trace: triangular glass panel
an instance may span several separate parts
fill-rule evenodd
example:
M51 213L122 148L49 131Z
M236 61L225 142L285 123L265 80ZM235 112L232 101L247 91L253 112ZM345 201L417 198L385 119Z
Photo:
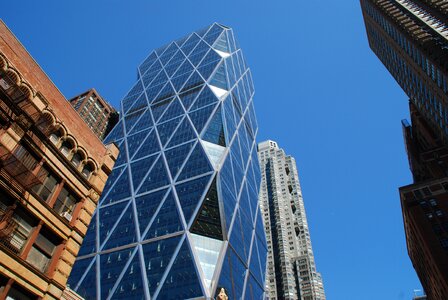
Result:
M193 139L197 137L191 124L188 118L184 118L182 122L176 130L169 142L168 147L174 147L174 146L185 142Z
M236 198L228 184L221 184L221 194L222 194L224 210L225 220L227 230L229 230L233 217L235 210L236 202Z
M193 111L189 113L190 118L195 127L198 134L201 134L202 130L207 122L216 106L214 105L210 105L205 107L198 110Z
M170 149L165 151L165 155L171 174L172 178L175 178L182 165L190 151L194 143L195 142L191 142L186 144L185 144L175 148Z
M159 61L156 61L146 73L142 76L142 80L145 87L152 85L154 85L150 83L157 77L158 73L159 75L162 71L162 66Z
M182 92L192 89L205 83L204 82L204 81L200 75L196 72L194 72L187 81L183 87L181 91Z
M138 253L136 253L124 274L121 280L117 286L113 295L111 299L117 300L138 299L145 299L144 292L141 269L140 265L140 261Z
M106 182L105 186L102 192L102 196L105 196L113 185L117 179L121 174L125 167L124 165L119 167L114 167ZM100 202L101 204L101 201Z
M181 100L186 110L188 110L191 105L197 96L200 91L202 87L203 86L199 86L199 87L192 89L189 90L179 95L179 97Z
M179 67L181 63L181 61L176 61L171 63L169 63L165 68L165 72L167 73L168 77L172 77L175 72ZM180 52L181 51L177 52L180 53Z
M137 96L141 94L143 90L143 86L141 82L139 80L131 89L128 93L126 97L126 98L131 96ZM135 97L136 100L137 97Z
M224 30L224 29L216 24L215 23L212 27L203 38L208 44L212 45Z
M153 295L159 285L161 280L170 261L180 241L180 236L160 240L145 244L142 245L145 262L145 266L147 277L148 286L151 297L155 296Z
M241 79L238 84L238 88L240 92L240 97L242 108L243 113L245 109L246 108L248 99L243 85L243 81Z
M250 269L251 273L255 275L258 279L259 281L262 277L262 275L260 267L260 262L257 244L257 238L255 238L254 241L252 248L252 252L250 260Z
M243 229L241 223L239 211L238 209L235 214L235 217L233 223L232 229L230 234L230 238L229 242L235 250L238 255L243 261L247 261L247 257L244 240Z
M223 62L217 69L211 80L210 80L209 84L222 89L224 90L228 90L227 74L226 72L225 65Z
M171 58L175 53L177 49L178 49L176 44L174 42L170 44L170 45L165 51L159 58L163 65L165 65Z
M134 217L133 206L129 205L127 209L120 219L120 220L115 229L111 234L105 245L102 250L110 249L122 246L133 243L137 241L135 222Z
M183 168L177 179L179 181L212 171L213 170L211 167L207 157L200 143L197 143L195 147Z
M242 109L241 104L239 100L238 101L239 97L238 89L235 87L231 94L232 94L230 98L232 99L236 119L239 123L239 121L242 117Z
M117 145L119 150L119 153L114 166L118 166L117 167L125 163L126 162L127 154L126 156L127 151L126 150L126 146L123 138L120 142L116 142Z
M185 61L184 61L182 65L177 70L173 76L173 78L187 73L189 74L193 71L193 67L189 61L187 60Z
M238 161L237 160L236 153L233 153L231 150L231 155L234 173L235 185L236 190L238 195L240 190L244 175L244 171L242 167Z
M243 123L241 127L240 125L240 129L239 132L243 133L238 135L240 142L241 148L242 166L244 170L246 166L250 155L250 151L248 147L248 145L246 139L247 136L246 127Z
M210 48L207 44L202 41L201 41L188 57L191 63L195 66L197 66L204 57L206 54L210 49Z
M193 213L196 208L201 201L207 185L210 180L210 176L205 176L197 179L178 184L176 186L176 190L181 207L187 224L189 223Z
M132 128L136 122L137 122L139 118L145 111L146 110L141 110L125 117L126 133L129 133Z
M203 294L198 276L195 270L196 269L192 257L187 241L184 241L182 246L167 276L163 285L158 294L157 299L185 299L198 298L203 296Z
M111 142L115 141L123 137L124 136L123 127L123 120L120 120L114 127L104 140L104 143L107 144Z
M156 123L158 122L161 116L165 111L169 105L175 98L170 98L163 101L161 101L156 104L151 105L152 115L153 113L154 120Z
M216 66L219 62L221 59L220 55L214 51L209 51L208 53L201 62L200 67L211 64L214 66ZM205 76L204 77L205 79Z
M224 53L230 53L229 45L228 44L226 31L225 30L215 42L213 45L213 47L214 49Z
M165 85L156 85L154 86L152 85L146 89L146 93L147 97L149 103L152 103L154 99L158 94L164 86Z
M158 191L140 196L135 198L135 202L137 210L137 213L139 224L140 233L143 234L144 229L145 230L154 214L166 195L167 189L163 189Z
M83 242L79 252L78 251L78 256L82 256L90 254L95 252L96 250L97 225L97 219L96 212L92 217L90 224L89 224L87 232L83 240Z
M180 51L177 51L175 55L173 56L169 62L168 63L166 68L165 66L165 70L166 72L168 67L172 65L176 65L179 66L181 61L183 61L185 58L184 54ZM171 76L168 72L168 76Z
M178 118L172 120L161 124L157 125L157 128L162 145L162 147L165 146L165 145L173 133L177 126L178 126L182 119L182 117L178 117Z
M155 164L148 175L139 189L138 193L143 193L149 191L165 186L169 184L169 180L168 175L166 169L164 165L163 158L159 157L158 161Z
M209 124L207 129L203 135L202 139L221 146L226 147L226 143L225 139L223 121L222 123L222 118L221 107L219 107L215 113L215 114Z
M157 58L157 54L156 56L155 52L152 52L139 67L141 74L144 74L148 68L152 65Z
M231 97L228 97L224 102L225 119L226 123L226 138L227 143L230 143L235 133L236 129L236 124Z
M115 184L111 187L110 191L107 195L103 202L103 204L112 203L122 199L124 199L131 196L131 191L129 179L129 175L127 170L125 170L120 176L117 180Z
M239 135L237 134L233 141L232 145L231 146L231 151L234 157L237 161L240 166L243 167L244 165L243 163L241 151L239 141ZM235 166L234 167L235 169Z
M221 183L225 184L229 187L229 191L233 194L236 199L236 193L235 186L233 176L233 172L232 161L230 155L227 155L224 161L222 168L221 167L220 173Z
M252 126L252 130L254 134L256 133L258 128L257 121L253 108L253 100L252 100L249 105L248 112L249 113Z
M67 283L72 289L76 288L80 280L85 273L89 271L92 266L92 260L96 258L94 257L88 257L90 258L81 259L77 259L74 264L72 270L68 279ZM94 269L95 267L95 262L93 265Z
M227 59L223 62L225 63L228 76L229 90L232 89L235 84L237 80L236 75L234 69L233 63L231 59Z
M130 259L135 248L130 248L115 252L100 255L101 280L100 282L101 290L101 299L106 299L111 293L113 287L124 268L129 259Z
M145 111L145 112L140 118L136 124L133 128L133 132L139 131L144 129L149 128L153 126L152 118L151 117L150 111L149 109ZM130 133L132 133L131 131Z
M155 130L152 130L151 132L142 143L142 144L133 158L134 160L147 156L156 152L160 151L159 143L158 143L156 135Z
M248 110L244 116L245 125L249 134L251 139L255 138L254 137L253 127L251 123L252 123L250 119L250 112L249 114Z
M205 65L200 66L198 69L199 72L205 80L208 80L210 76L216 68L217 64L219 61ZM213 51L212 51L210 52L215 52Z
M191 111L195 110L208 105L218 102L218 99L210 89L208 86L205 86L201 93L197 98L194 104L191 109Z
M96 260L93 265L90 268L83 280L79 283L77 288L75 287L78 294L85 299L96 299L97 297L97 280L96 282L97 275Z
M241 261L232 249L233 248L228 247L226 256L224 260L223 265L221 272L220 278L217 285L218 289L216 292L217 297L220 288L224 288L229 299L241 299L243 291L244 280L246 273L246 269Z
M165 200L162 206L158 212L149 229L144 239L149 239L169 234L183 230L183 229L174 196L172 190Z
M124 201L116 204L105 207L100 208L99 213L99 239L100 237L99 244L101 245L108 236L110 236L112 230L114 226L118 221L123 211L129 203L128 201Z
M219 170L220 163L225 152L226 148L213 143L207 142L208 141L203 141L203 143L204 149L210 161L215 169L215 170Z
M160 122L164 122L184 114L184 111L181 104L180 104L178 99L176 96L173 101L171 103L169 107L169 108L166 109L165 112L160 120Z
M152 155L152 156L136 161L134 161L131 165L132 176L134 189L136 190L145 176L152 166L155 161L158 157L158 155Z
M204 278L207 288L210 288L211 286L213 276L217 263L223 241L210 238L203 236L193 234L191 235L195 251L199 260L200 265L204 275Z
M260 285L254 278L251 274L250 276L249 274L246 286L245 299L263 299L264 297L264 293L265 293L262 286L265 284Z
M157 77L155 73L152 77L153 77L152 81L151 79L148 75L150 74L147 74L148 78L148 83L150 83L146 86L156 86L166 84L164 83L168 81L168 78L163 70L161 70L157 75Z
M185 73L173 78L171 81L176 91L180 91L181 88L184 84L191 74L191 72L187 72L189 73Z
M171 82L167 82L167 83L160 93L158 95L152 102L152 103L156 103L162 100L170 97L174 95L175 93L175 92L170 83Z
M133 114L132 113L137 111L148 106L148 104L146 100L145 94L143 92L138 99L136 101L132 107L126 112L126 116L127 115Z
M189 54L197 44L200 40L200 39L194 32L187 41L182 45L181 50L188 56Z
M260 258L260 268L261 272L259 276L258 277L261 285L262 283L263 285L265 279L265 275L266 269L267 259L263 259L263 257L266 257L268 251L267 246L267 244L264 233L263 236L263 240L259 239L256 235L254 238L254 244L256 244L258 249L258 253Z
M141 95L139 94L136 94L132 95L128 95L122 99L121 103L123 108L122 112L127 112L129 109L134 103L138 98Z
M218 193L216 183L216 177L215 177L209 188L209 189L206 195L191 227L190 232L200 235L209 237L214 239L223 240L223 235L221 223L220 213L219 206Z
M249 217L249 221L250 219L253 224L254 216L252 212L250 203L251 199L249 198L247 181L245 181L243 189L240 196L239 205L240 209L243 213Z
M129 157L132 157L134 155L141 143L144 139L150 132L149 128L148 130L138 132L138 133L131 135L127 137L127 147L129 155Z

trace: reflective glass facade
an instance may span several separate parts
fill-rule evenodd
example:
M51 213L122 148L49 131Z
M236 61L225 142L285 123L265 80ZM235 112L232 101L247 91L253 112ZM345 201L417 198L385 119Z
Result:
M263 299L267 248L263 224L258 203L260 176L255 141L257 126L252 98L254 91L251 74L230 28L215 23L210 26L153 51L138 68L138 80L121 102L121 120L104 141L115 141L120 148L120 155L109 178L69 280L70 287L87 299L182 299L215 297L223 288L230 299Z

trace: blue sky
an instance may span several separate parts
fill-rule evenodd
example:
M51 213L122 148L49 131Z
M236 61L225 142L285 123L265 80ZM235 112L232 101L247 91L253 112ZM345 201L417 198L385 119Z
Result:
M273 139L297 160L318 271L322 273L328 300L409 299L420 285L407 254L398 191L399 186L410 184L411 179L403 142L400 120L408 117L408 99L368 46L359 1L295 1L291 0L275 1L207 1L203 0L177 1L121 1L117 0L81 1L29 1L3 2L0 16L21 41L67 98L94 86L115 107L136 79L136 68L151 50L215 21L233 27L252 72L256 89L255 107L259 124L258 141Z

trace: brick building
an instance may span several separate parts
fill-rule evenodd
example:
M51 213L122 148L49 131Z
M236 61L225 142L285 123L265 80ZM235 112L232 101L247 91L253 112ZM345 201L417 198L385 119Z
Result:
M112 129L118 121L119 117L118 113L107 101L102 98L96 90L92 88L89 90L69 100L69 101L82 118L96 135L102 140L103 140Z
M100 195L118 154L118 148L113 144L105 146L94 134L30 55L0 19L0 237L0 299L60 299L66 287L66 283Z

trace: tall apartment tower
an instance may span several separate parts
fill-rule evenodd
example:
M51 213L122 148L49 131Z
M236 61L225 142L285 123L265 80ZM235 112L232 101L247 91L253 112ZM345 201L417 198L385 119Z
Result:
M69 100L70 103L80 115L81 117L98 137L103 140L112 129L118 121L119 116L115 109L105 100L101 97L95 89L91 89Z
M211 299L216 297L234 299L262 299L264 293L265 271L267 249L263 224L258 203L260 176L255 140L257 129L253 100L254 91L250 72L230 28L215 23L204 29L190 34L150 53L139 67L137 81L121 102L121 119L104 141L115 141L121 151L84 242L69 281L71 287L87 299Z
M268 260L266 274L267 295L269 299L325 300L325 295L321 276L316 269L307 220L295 159L285 154L284 150L279 148L276 142L269 140L258 144L258 154L262 176L262 182L259 197L265 226L268 249Z
M370 46L408 96L410 105L411 124L403 120L403 129L410 166L413 176L413 184L400 188L400 194L408 252L414 267L429 299L446 299L448 295L448 222L446 218L448 214L448 53L448 5L446 1L437 0L361 0L365 24Z
M0 19L0 299L17 300L46 299L76 299L74 294L66 290L66 283L99 198L118 155L118 148L113 144L105 146L84 123L53 83Z

